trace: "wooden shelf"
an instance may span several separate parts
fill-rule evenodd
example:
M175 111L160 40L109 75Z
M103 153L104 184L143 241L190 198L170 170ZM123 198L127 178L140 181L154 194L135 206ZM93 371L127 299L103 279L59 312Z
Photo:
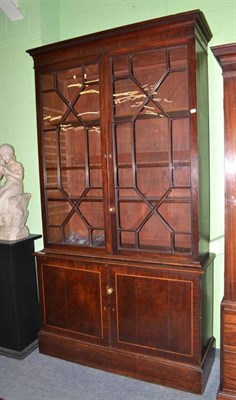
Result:
M169 157L169 153L166 151L155 152L143 153L137 153L135 165L139 168L168 167L171 165L174 167L181 167L190 166L190 156L189 151L185 150L181 150L177 151L174 150L171 157ZM118 155L117 158L118 158L117 167L120 168L132 168L131 154L126 154ZM86 169L86 164L81 164L70 166L65 166L65 161L63 159L61 169L63 171L70 171L82 169ZM101 159L101 157L99 156L95 157L91 157L91 161L88 165L89 169L101 169L103 165L96 160ZM55 171L57 174L57 167L47 167L45 171Z
M162 199L162 203L191 203L191 198L183 197L170 197L163 200ZM144 203L144 200L140 199L142 198L128 197L120 197L116 200L119 202L138 203ZM158 203L161 199L162 198L157 198L149 197L145 196L145 198L148 202L153 203Z
M104 200L103 198L98 196L99 197L86 197L88 196L84 197L82 201L85 202L103 202ZM48 197L47 199L50 203L51 201L55 202L58 202L67 201L67 198L65 197ZM75 203L81 198L77 197L79 198L71 197L70 195L70 198L71 202ZM51 188L50 189L51 191Z
M173 119L176 118L184 118L189 117L190 113L190 110L183 109L185 110L167 111L163 112L162 110L159 111L157 115L153 114L140 114L136 115L134 112L134 115L123 115L115 116L114 119L114 123L131 122L138 120L144 120L153 119L160 118L158 119L169 118Z
M162 113L161 109L158 115L152 114L151 115L147 114L130 115L114 116L114 124L119 123L132 122L135 120L148 120L159 118L169 118L173 119L178 118L184 118L189 117L191 111L187 110L180 110ZM63 114L62 117L57 119L53 121L48 120L47 123L49 126L44 129L44 131L49 131L56 128L61 125L67 129L71 128L72 129L78 127L87 127L100 126L100 118L90 119L84 115L78 116L78 119L79 120L74 120L69 119L63 122ZM75 119L77 118L74 115ZM68 128L65 127L68 126Z

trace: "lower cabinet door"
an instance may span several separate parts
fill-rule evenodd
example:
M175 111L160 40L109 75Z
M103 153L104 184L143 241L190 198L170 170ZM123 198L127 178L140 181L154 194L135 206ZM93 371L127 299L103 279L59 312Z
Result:
M91 263L77 263L55 260L47 263L39 262L39 276L41 296L41 307L43 324L42 328L52 332L67 336L71 336L84 341L100 344L107 344L109 340L108 337L109 333L108 330L106 299L104 297L102 287L104 287L106 282L106 275L104 267Z
M200 301L194 302L194 297L199 296L199 281L190 275L173 272L162 273L157 271L150 272L150 269L140 268L133 269L122 267L114 267L111 271L111 276L113 276L114 294L111 298L112 321L111 325L112 329L111 340L112 346L123 350L169 358L175 360L193 362L194 353L200 357L201 350L200 339Z
M116 351L138 353L153 357L160 357L175 361L197 364L201 363L202 337L202 317L201 274L168 268L119 265L108 265L103 263L61 259L48 259L38 262L42 323L42 330L67 337L75 338L84 342L105 346Z

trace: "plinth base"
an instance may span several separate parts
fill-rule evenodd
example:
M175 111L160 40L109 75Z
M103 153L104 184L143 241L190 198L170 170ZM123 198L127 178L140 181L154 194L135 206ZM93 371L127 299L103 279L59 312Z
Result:
M1 347L0 348L0 354L6 356L19 359L23 359L24 358L37 348L38 348L38 340L35 340L35 341L21 351L17 351Z
M202 395L215 358L215 339L213 338L209 342L202 365L193 365L181 363L177 363L157 357L145 356L135 353L121 351L97 345L89 344L72 338L68 338L41 330L39 334L39 349L40 353L73 362L93 368L100 369L110 372L169 387Z
M40 235L30 235L29 237L16 241L0 241L0 335L0 353L9 356L19 358L23 358L36 347L37 337L40 325L39 306L36 276L34 253L34 241L42 236Z

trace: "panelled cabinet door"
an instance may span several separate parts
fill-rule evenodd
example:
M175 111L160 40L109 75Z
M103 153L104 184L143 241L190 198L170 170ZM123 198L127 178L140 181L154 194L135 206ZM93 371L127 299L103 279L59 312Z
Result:
M40 263L40 282L42 282L42 312L43 326L47 331L73 337L90 342L101 344L107 344L108 340L108 319L106 310L107 300L106 293L103 289L106 284L106 273L104 273L104 269L90 263L88 266L83 263L70 268L70 266L64 267L62 262L56 266L52 262Z
M186 278L177 273L176 275L160 274L156 272L141 268L137 271L122 266L111 268L111 281L114 288L114 292L111 296L111 312L112 323L111 342L113 347L128 351L158 356L191 363L199 362L195 357L198 352L198 347L200 343L196 333L199 331L199 323L200 309L194 299L198 292L199 288L199 282L192 277Z
M41 133L40 137L43 157L42 179L44 180L44 217L46 239L49 244L64 244L77 246L104 247L104 227L102 163L102 144L101 131L99 61L95 58L83 59L82 63L78 59L74 66L67 67L63 66L56 68L52 66L52 71L43 72L39 75L38 82L40 92L41 122Z
M171 46L167 48L158 47L125 53L112 54L110 58L112 67L113 118L113 130L112 137L115 162L115 190L116 228L117 233L116 244L118 250L147 251L158 251L170 253L185 253L189 254L192 250L192 215L190 178L191 174L190 161L190 132L189 89L188 46L183 44L178 46Z

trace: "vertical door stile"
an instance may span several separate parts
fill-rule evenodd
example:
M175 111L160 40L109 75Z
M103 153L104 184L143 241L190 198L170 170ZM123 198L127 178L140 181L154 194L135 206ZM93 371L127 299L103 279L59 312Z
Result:
M101 123L101 134L103 161L103 180L104 202L105 235L106 239L106 248L108 254L112 254L114 247L114 229L112 229L114 215L111 211L114 207L114 180L112 172L113 170L113 158L111 138L112 120L111 118L112 114L112 92L110 75L111 77L109 54L103 53L100 59L100 69L99 73L100 77L100 93Z
M109 346L112 347L117 340L117 331L118 327L117 314L118 310L117 309L118 304L117 303L117 295L118 297L117 289L116 274L119 268L119 266L117 270L117 266L112 266L108 265L107 272L107 300L109 305L108 307L109 313L108 317L109 323Z
M109 346L112 346L112 327L114 324L112 318L112 307L111 300L112 302L111 294L109 294L109 289L113 289L114 292L114 288L112 287L111 278L110 265L107 265L107 287L106 285L107 293L107 305L108 317L109 335ZM114 294L113 295L114 297Z
M189 68L188 70L189 78L189 126L190 137L191 161L190 159L191 167L190 173L191 179L190 178L191 192L191 198L192 216L191 220L192 240L192 252L193 258L197 257L198 253L198 240L199 234L198 217L199 219L198 210L198 203L199 199L198 194L198 184L199 186L198 177L198 151L197 134L196 136L197 128L197 118L196 91L196 63L195 47L196 45L195 40L191 39L188 43L188 62Z

